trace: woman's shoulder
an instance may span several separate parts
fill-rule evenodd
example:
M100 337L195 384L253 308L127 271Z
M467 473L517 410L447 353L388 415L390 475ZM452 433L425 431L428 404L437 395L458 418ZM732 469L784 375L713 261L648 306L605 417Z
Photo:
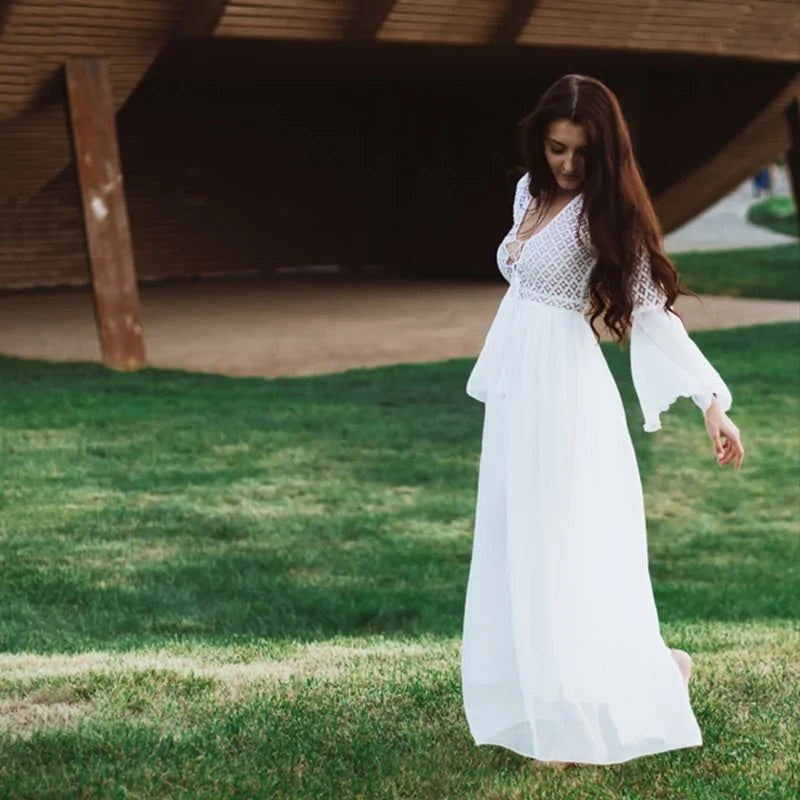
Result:
M530 177L529 173L526 171L517 179L516 184L515 192L517 195L522 194L529 194Z
M529 191L529 172L524 172L517 180L515 189L514 200L514 219L518 222L526 209L531 198Z

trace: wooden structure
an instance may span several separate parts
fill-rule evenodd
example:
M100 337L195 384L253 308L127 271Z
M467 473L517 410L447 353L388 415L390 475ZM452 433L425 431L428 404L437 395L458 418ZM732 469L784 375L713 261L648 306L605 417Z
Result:
M502 181L515 156L515 124L552 80L568 71L596 75L617 91L636 139L637 153L666 232L689 220L773 157L789 152L798 186L797 102L800 95L800 6L790 0L339 0L0 0L0 288L86 284L94 275L100 331L127 331L122 348L108 363L135 365L144 358L134 332L140 325L131 280L265 271L302 264L384 265L400 269L457 274L493 274L495 243L507 226L508 200ZM128 212L120 189L115 205L117 222L129 215L135 270L123 221L116 239L105 239L86 211L87 179L71 155L83 145L71 130L65 64L89 57L106 59L109 85L108 108L115 110ZM113 124L89 148L111 154L118 148ZM100 283L107 279L112 303L100 299ZM96 253L113 254L99 268Z
M136 277L128 218L116 135L113 104L106 60L95 57L71 57L66 63L66 76L74 153L80 183L85 225L103 359L110 366L127 369L143 366L145 359Z

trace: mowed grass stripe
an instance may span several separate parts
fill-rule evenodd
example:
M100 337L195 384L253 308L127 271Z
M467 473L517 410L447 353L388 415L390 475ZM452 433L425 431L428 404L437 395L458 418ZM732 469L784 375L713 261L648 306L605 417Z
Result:
M52 782L52 794L42 790L52 780L74 787L79 780L99 793L127 792L149 797L513 797L528 790L532 796L613 797L631 798L680 796L710 798L737 796L790 798L796 759L792 746L798 696L797 634L787 628L717 623L700 628L684 627L683 636L717 638L715 653L695 652L696 671L692 686L693 703L704 734L704 746L608 767L583 767L577 773L535 763L498 748L475 748L470 740L459 702L458 642L428 642L423 652L360 653L353 646L351 659L333 674L299 674L276 681L181 675L170 667L79 674L62 681L32 681L24 687L4 685L3 694L17 696L18 720L33 706L54 710L46 731L14 730L14 737L0 734L7 784L28 797L64 797Z
M672 257L686 286L696 293L751 298L794 300L800 299L800 243L789 243L774 246L741 248L729 250L689 252L676 254Z

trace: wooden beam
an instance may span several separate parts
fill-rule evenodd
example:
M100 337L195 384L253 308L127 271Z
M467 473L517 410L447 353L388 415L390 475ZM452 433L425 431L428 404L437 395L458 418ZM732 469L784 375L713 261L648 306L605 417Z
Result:
M12 0L0 0L0 34L4 33L10 14Z
M103 58L77 57L66 61L66 78L73 148L80 183L87 245L94 290L95 310L104 364L119 369L135 369L145 364L139 299L114 116L114 108L107 61Z
M189 0L185 7L182 21L178 34L182 36L200 37L213 35L218 26L227 5L227 0Z
M786 166L799 216L800 218L800 98L795 97L785 110L785 117L788 125L790 137L790 145L786 155Z
M395 5L396 0L359 0L355 5L355 10L346 27L344 33L344 39L364 39L369 40L374 39Z
M514 44L538 4L538 0L508 0L505 8L492 33L489 38L488 44Z

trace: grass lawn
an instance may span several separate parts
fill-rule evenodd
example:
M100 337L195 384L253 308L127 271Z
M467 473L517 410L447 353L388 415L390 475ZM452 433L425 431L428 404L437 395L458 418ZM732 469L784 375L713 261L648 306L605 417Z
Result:
M775 246L704 252L692 252L676 254L671 257L679 271L684 284L690 289L701 294L713 294L757 298L800 300L800 244L794 243Z
M771 197L752 204L749 208L747 214L747 219L754 224L763 226L775 232L793 236L800 236L800 226L796 204L792 197Z
M651 569L664 637L696 659L691 693L705 745L606 767L560 768L529 760L497 747L476 747L469 736L461 705L459 663L462 614L470 551L483 408L463 393L471 360L352 371L336 375L276 380L240 379L155 370L119 375L97 366L0 359L0 798L256 798L490 800L502 798L672 800L796 800L800 770L796 745L800 691L798 563L798 353L800 325L778 324L693 335L735 393L731 416L741 428L748 457L741 472L716 467L698 409L685 398L663 416L663 431L645 435L630 382L627 352L603 345L626 405L646 492Z

